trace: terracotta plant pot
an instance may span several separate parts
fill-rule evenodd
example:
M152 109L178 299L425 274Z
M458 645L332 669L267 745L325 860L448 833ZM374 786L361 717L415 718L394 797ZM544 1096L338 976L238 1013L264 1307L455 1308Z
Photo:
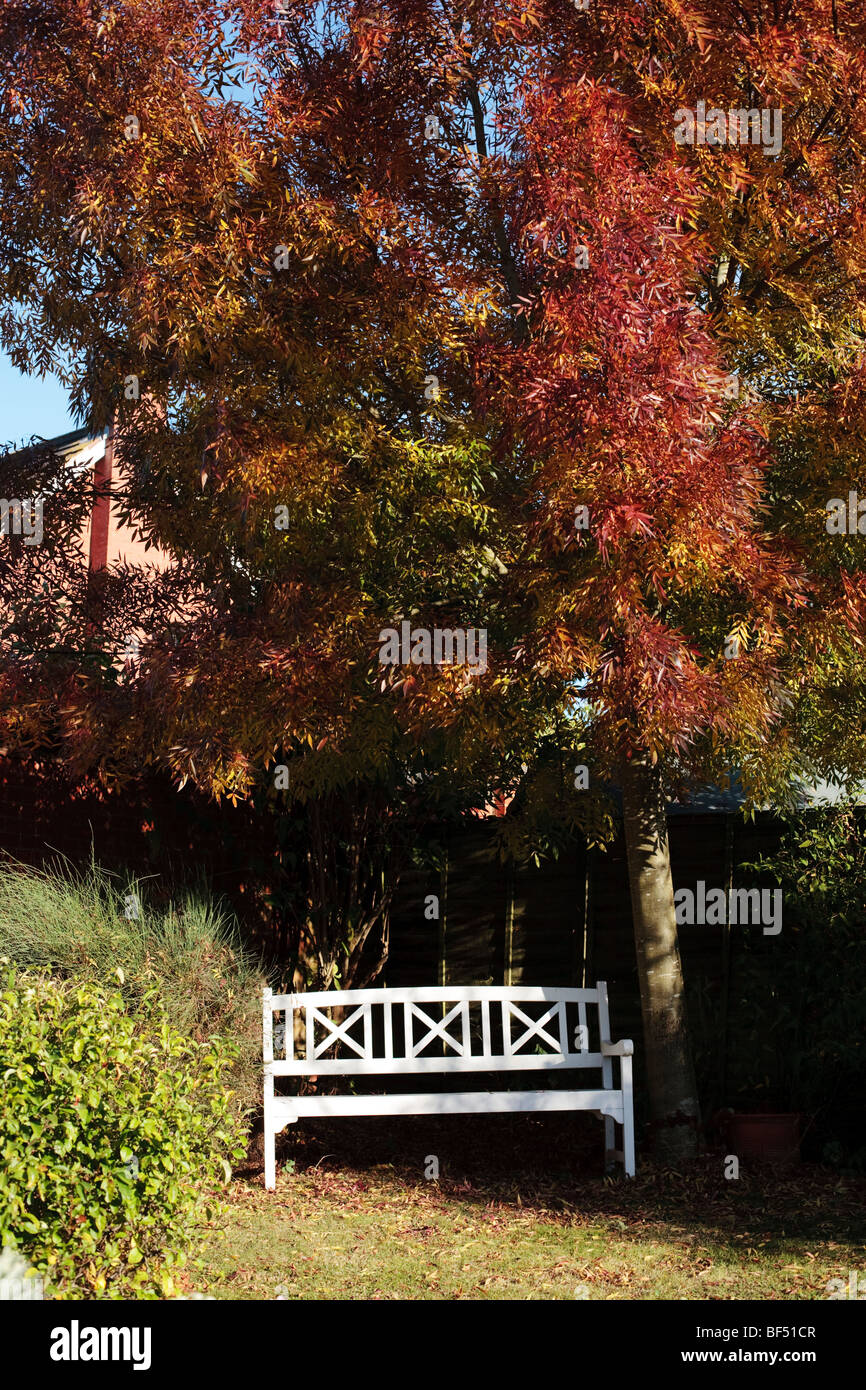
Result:
M735 1113L728 1117L726 1128L727 1142L731 1152L739 1157L783 1164L800 1162L800 1129L801 1115L797 1113L739 1114Z

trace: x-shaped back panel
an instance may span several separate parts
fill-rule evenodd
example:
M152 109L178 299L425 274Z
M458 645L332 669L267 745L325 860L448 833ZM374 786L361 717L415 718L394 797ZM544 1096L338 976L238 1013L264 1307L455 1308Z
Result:
M405 1035L406 1053L407 1057L416 1057L429 1042L437 1037L453 1048L460 1057L470 1056L469 1021L469 1003L464 1001L456 1004L442 1020L433 1020L413 1002L407 1002L404 1006ZM430 1029L418 1044L413 1041L413 1018L421 1020ZM447 1031L449 1024L459 1014L462 1025L462 1042L458 1042Z
M339 1024L313 1006L307 1008L307 1055L310 1060L318 1059L335 1044L339 1041L343 1041L361 1058L368 1059L372 1056L370 1020L370 1005L362 1002L349 1017ZM348 1035L348 1030L360 1016L364 1018L364 1046L360 1045ZM321 1023L330 1031L318 1046L315 1042L315 1021Z
M502 1001L503 1043L505 1056L512 1056L518 1053L523 1045L532 1037L545 1042L556 1052L563 1054L569 1052L566 1028L565 1004L561 1002L554 1003L539 1020L532 1020L512 1001ZM511 1032L512 1019L516 1017L527 1026L526 1030L517 1041L512 1041ZM560 1039L554 1038L543 1026L555 1017L559 1020Z

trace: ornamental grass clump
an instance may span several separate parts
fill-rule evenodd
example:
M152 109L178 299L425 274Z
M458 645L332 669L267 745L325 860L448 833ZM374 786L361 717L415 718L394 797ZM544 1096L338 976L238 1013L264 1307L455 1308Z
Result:
M152 905L141 884L133 880L122 884L94 863L84 873L62 864L45 870L12 864L0 869L0 953L17 967L49 972L53 978L119 988L128 1011L135 1015L156 994L165 1019L182 1034L201 1042L217 1034L231 1039L236 1048L231 1083L240 1107L254 1108L260 1095L261 1035L261 991L266 972L244 947L235 921L202 890L186 890L175 904Z

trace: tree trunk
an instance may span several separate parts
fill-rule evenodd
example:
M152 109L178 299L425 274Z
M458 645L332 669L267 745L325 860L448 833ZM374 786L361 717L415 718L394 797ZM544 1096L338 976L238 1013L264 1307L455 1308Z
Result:
M664 795L659 769L650 765L648 760L636 759L624 765L622 780L625 837L640 989L651 1120L657 1156L665 1162L679 1162L696 1156L699 1112L695 1075L686 1019L682 969L677 934Z

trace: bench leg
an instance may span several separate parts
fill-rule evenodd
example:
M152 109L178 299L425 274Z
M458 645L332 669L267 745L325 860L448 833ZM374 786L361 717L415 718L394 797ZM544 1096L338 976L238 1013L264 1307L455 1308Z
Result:
M605 1150L604 1165L605 1173L609 1172L612 1164L616 1162L617 1152L615 1137L615 1122L612 1116L605 1113L604 1118ZM605 1056L602 1061L602 1083L605 1090L613 1090L613 1066L610 1056Z
M264 1081L263 1094L264 1113L263 1117L264 1139L264 1181L265 1189L271 1191L275 1190L276 1180L275 1147L275 1136L273 1107L274 1093L274 1078L266 1066Z
M296 1117L286 1117L282 1124L276 1126L272 1124L265 1130L264 1141L264 1182L266 1190L273 1191L276 1185L276 1170L275 1147L276 1136L289 1124L296 1122Z
M615 1122L612 1116L605 1115L604 1119L605 1135L605 1165L606 1169L611 1162L616 1149L615 1136Z
M297 1121L297 1114L288 1113L284 1104L279 1106L278 1112L274 1104L274 1077L266 1073L264 1081L264 1113L263 1118L264 1140L264 1185L266 1190L274 1192L276 1185L276 1168L275 1147L276 1136L289 1124Z
M623 1096L623 1160L625 1175L629 1177L634 1177L636 1172L633 1105L632 1068L632 1060L631 1056L621 1057L621 1081Z
M276 1185L275 1134L272 1128L266 1128L264 1138L264 1180L265 1190L274 1191Z

